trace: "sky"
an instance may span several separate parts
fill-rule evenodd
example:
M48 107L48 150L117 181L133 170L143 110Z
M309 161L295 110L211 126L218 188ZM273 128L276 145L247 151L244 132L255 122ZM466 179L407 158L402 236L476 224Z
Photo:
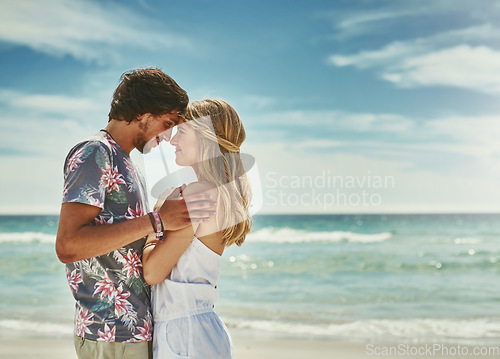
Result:
M240 1L82 0L2 0L0 7L0 214L59 213L62 194L64 160L71 147L105 127L112 95L123 72L138 67L158 67L174 78L193 100L222 97L238 111L248 135L241 151L256 158L251 176L255 213L381 213L500 212L500 100L500 2L487 0L297 1L275 0ZM158 151L144 156L133 152L133 158L140 164L151 189L164 169ZM163 145L171 172L174 155Z

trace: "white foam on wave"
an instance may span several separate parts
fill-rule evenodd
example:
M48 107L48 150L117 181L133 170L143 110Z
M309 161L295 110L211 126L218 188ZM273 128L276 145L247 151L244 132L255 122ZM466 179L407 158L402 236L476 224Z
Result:
M352 341L395 340L418 342L460 341L460 340L472 342L477 341L495 339L500 336L500 323L492 319L465 319L461 320L445 319L415 319L397 320L381 319L363 320L351 322L330 324L316 324L296 323L281 321L257 320L241 320L223 317L224 322L231 328L248 330L275 335L288 335L304 337L318 337ZM0 323L0 332L16 335L16 333L64 336L71 336L73 332L73 323L64 324L11 319L2 319Z
M55 243L55 235L38 232L13 232L11 233L0 233L0 243L31 243L35 242L46 243Z
M253 242L293 243L318 242L338 242L345 241L355 243L365 243L382 242L392 238L392 234L390 232L386 232L371 234L365 234L346 231L321 231L315 232L304 230L300 230L289 228L264 228L248 234L248 241Z
M477 238L455 238L454 241L455 244L476 244L481 243L481 240Z
M41 322L22 320L9 319L0 320L0 329L6 329L11 333L18 332L39 334L60 335L72 335L73 331L73 325L69 323L67 324L60 324L45 322Z
M228 326L240 329L246 329L279 334L318 337L327 337L348 340L360 340L367 341L381 339L390 339L422 342L432 340L452 341L457 340L481 340L494 339L500 337L500 322L488 319L457 320L447 319L418 319L396 320L383 319L377 320L366 320L334 324L309 324L278 321L252 320L225 320Z

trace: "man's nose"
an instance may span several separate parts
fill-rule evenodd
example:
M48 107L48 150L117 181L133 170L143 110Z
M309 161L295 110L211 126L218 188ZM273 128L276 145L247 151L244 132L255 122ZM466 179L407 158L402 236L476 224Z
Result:
M172 129L168 129L160 133L158 136L160 139L161 140L166 140L164 141L169 142L171 138Z

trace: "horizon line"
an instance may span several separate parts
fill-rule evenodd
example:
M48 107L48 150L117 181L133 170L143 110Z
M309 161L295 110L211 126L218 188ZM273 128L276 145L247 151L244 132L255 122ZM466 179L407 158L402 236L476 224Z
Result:
M381 215L379 216L388 215L475 215L500 215L500 210L496 210L494 211L412 211L390 212L392 211L384 212L331 212L327 213L323 212L311 212L307 213L301 212L294 213L286 212L275 212L257 213L251 216L283 216L287 215L294 216L311 216L348 215ZM59 216L59 213L0 213L0 217L29 216Z

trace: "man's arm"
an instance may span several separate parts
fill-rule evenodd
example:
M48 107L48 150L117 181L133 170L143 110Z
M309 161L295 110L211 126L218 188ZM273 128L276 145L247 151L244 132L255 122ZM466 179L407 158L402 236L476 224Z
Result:
M95 225L91 224L100 211L100 208L82 203L62 203L59 221L59 225L56 240L56 250L59 260L64 263L68 263L77 261L106 254L137 240L145 236L153 231L149 216L144 216L112 225Z
M101 208L81 203L63 203L59 219L59 225L56 240L56 250L59 260L64 263L69 263L106 254L137 240L153 232L153 228L148 215L114 224L106 225L92 225ZM197 194L192 196L187 196L183 199L167 200L158 211L163 222L165 230L175 230L186 227L192 223L199 223L210 218L214 212L214 203L207 194ZM173 192L178 193L179 189Z

